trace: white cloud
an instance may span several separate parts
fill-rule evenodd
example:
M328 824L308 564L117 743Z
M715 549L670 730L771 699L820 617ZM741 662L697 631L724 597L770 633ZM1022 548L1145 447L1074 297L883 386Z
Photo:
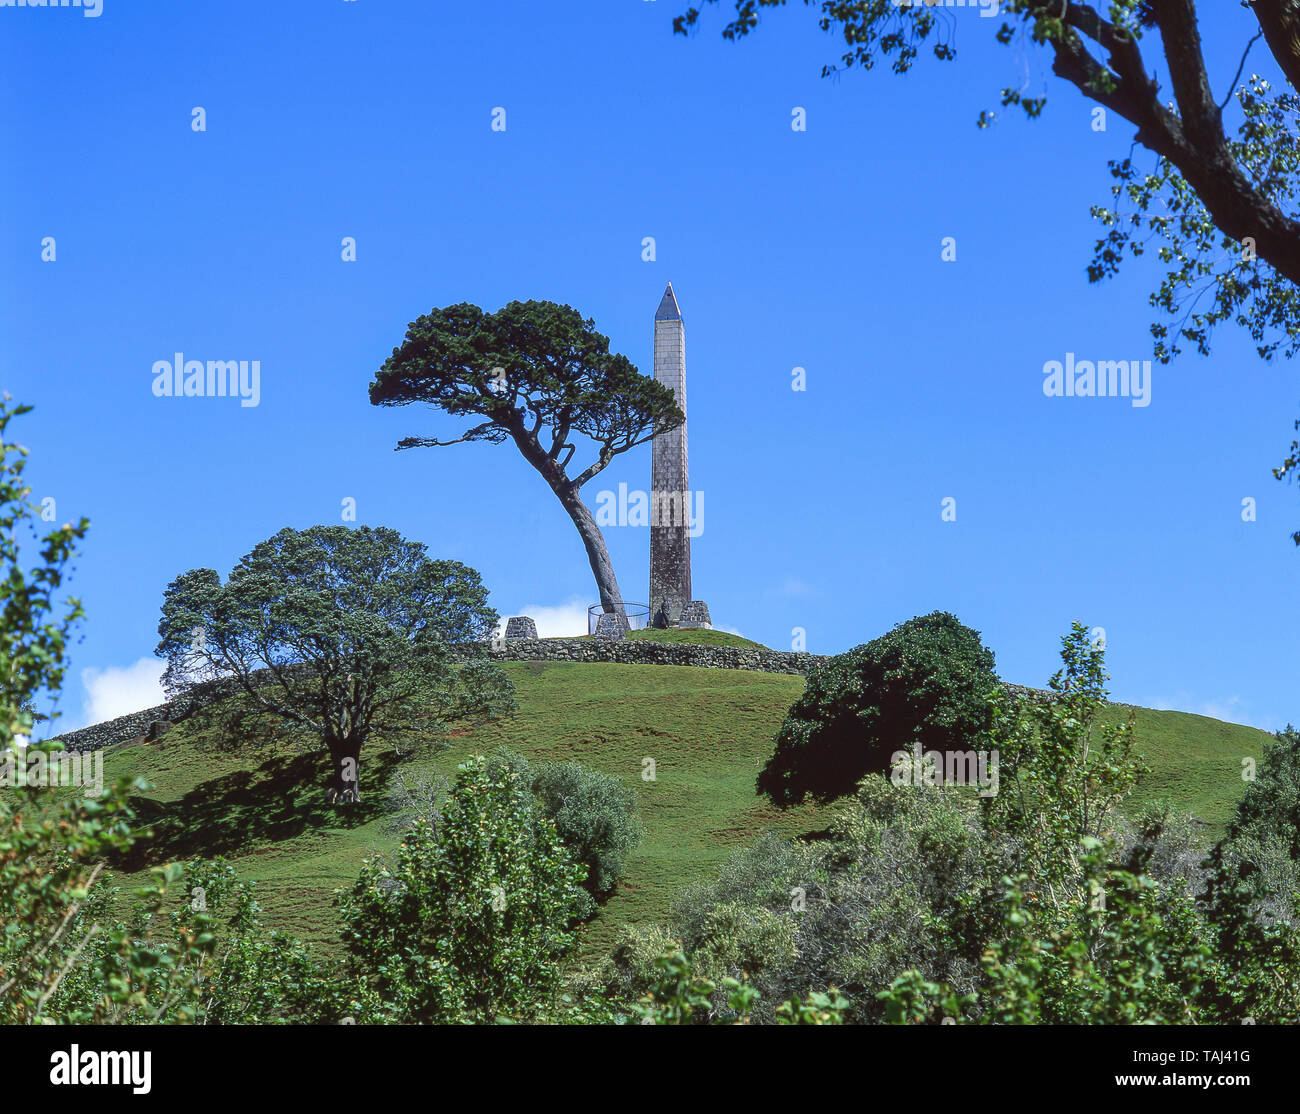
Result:
M101 669L91 667L81 670L81 680L85 695L82 717L89 726L163 703L166 699L160 681L166 664L152 657L141 659L131 665L122 667L112 666Z
M504 616L501 631L504 632L504 619L518 615L531 617L535 621L539 637L545 638L582 636L588 633L587 624L588 602L580 597L573 597L567 602L551 606L530 604Z
M768 594L791 598L801 598L811 596L813 592L813 588L799 577L788 576L780 586L767 589Z

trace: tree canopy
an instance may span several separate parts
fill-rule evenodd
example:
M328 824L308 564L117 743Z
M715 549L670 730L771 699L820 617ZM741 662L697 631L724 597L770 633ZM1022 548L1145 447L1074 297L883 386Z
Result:
M825 802L851 793L864 775L889 769L893 753L919 746L922 751L966 750L974 746L989 726L988 698L997 687L993 653L983 646L979 634L945 611L907 620L877 639L811 668L806 689L787 714L776 737L774 752L757 779L756 789L781 807L800 803L809 797Z
M583 540L605 611L617 610L623 601L600 529L580 497L581 488L618 455L680 425L685 420L669 388L640 373L624 355L610 352L609 339L595 331L594 323L569 306L542 301L512 302L493 314L468 303L433 310L410 323L403 342L380 369L368 389L371 403L387 407L422 402L454 416L472 415L484 419L450 440L415 435L400 440L398 449L485 441L496 445L510 439L527 462L538 471L569 514ZM595 443L595 457L572 476L568 472L582 437Z
M394 741L440 738L452 721L490 717L514 709L512 684L485 653L498 621L477 571L456 561L429 559L425 547L388 528L318 526L302 531L287 528L257 546L239 562L224 584L213 569L196 569L177 577L166 590L156 653L168 660L163 682L168 693L236 694L241 698L219 706L220 713L233 717L241 732L256 738L261 725L271 725L270 738L291 734L315 739L329 750L333 764L330 800L359 801L359 749L375 734Z

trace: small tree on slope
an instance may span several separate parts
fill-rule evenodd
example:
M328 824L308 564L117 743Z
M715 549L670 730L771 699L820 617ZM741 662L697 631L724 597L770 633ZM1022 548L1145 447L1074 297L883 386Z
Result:
M223 585L213 569L193 569L174 580L165 594L156 653L169 661L163 682L170 695L193 691L239 694L239 725L252 731L268 720L282 733L312 737L328 750L331 761L330 802L359 802L360 750L372 735L397 740L439 737L450 722L491 717L514 710L513 685L485 654L498 620L476 571L458 562L428 559L424 546L386 528L318 526L302 531L286 528L242 558Z

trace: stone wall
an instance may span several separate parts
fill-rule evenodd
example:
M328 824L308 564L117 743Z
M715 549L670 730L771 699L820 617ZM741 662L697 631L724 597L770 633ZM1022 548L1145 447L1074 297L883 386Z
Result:
M501 649L491 649L490 654L495 660L531 661L601 662L627 664L678 665L705 668L737 669L786 674L806 674L810 665L825 659L813 654L775 651L767 649L630 639L619 641L599 641L592 639L542 639L510 641Z
M171 716L176 714L172 703L167 703L68 733L60 737L67 751L74 752L88 752L145 735L152 723L168 723Z

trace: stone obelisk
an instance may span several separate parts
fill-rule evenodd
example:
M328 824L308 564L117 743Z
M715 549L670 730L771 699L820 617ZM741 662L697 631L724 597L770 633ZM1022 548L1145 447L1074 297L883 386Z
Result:
M687 424L653 438L650 504L650 572L649 603L651 624L658 627L678 625L684 607L692 598L689 522L690 502L687 449ZM684 323L670 282L654 317L654 379L673 390L678 406L684 415L687 411L685 372Z

